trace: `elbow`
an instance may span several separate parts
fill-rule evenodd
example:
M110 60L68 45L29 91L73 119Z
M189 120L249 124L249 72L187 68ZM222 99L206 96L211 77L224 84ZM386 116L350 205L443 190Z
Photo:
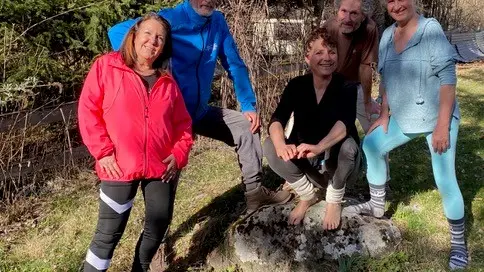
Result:
M340 129L338 135L338 141L339 141L345 138L349 133L349 126L346 126L344 122L340 121L339 120Z
M455 64L450 62L441 65L434 69L434 73L439 79L441 86L444 85L456 85L457 81L457 77L456 73Z
M270 121L269 125L268 130L269 135L273 134L273 132L276 126L278 126L275 124L280 122L277 121Z
M278 132L284 133L284 125L278 120L271 120L268 127L268 131L269 135L273 135L278 134Z
M347 130L345 129L346 130L342 131L342 134L341 132L339 136L338 139L339 137L338 141L340 141L344 139L348 134Z

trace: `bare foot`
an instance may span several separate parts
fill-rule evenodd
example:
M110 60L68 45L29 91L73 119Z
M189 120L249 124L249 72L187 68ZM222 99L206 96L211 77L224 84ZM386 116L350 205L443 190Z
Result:
M314 197L310 200L300 200L298 204L296 206L291 212L289 216L288 223L288 224L293 225L297 225L301 223L305 216L306 212L310 206L314 205L317 201L317 197Z
M323 225L323 229L328 230L332 230L337 229L339 225L341 220L341 204L337 203L327 203L326 206L326 210L324 218L322 223Z

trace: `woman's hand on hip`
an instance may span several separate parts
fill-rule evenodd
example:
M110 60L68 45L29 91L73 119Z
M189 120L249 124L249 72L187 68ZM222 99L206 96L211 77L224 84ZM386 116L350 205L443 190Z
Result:
M165 164L167 164L167 168L165 172L162 177L162 178L165 182L170 180L175 177L176 173L177 173L178 169L177 170L176 160L173 154L172 154L163 160L164 165Z
M371 125L366 134L368 134L370 133L379 126L382 126L385 134L386 134L388 130L389 116L388 114L382 113L381 113L378 119Z
M103 171L107 174L109 178L113 179L117 179L122 178L123 174L117 163L116 159L114 154L112 155L106 156L98 160L98 162L102 171Z
M449 147L450 146L449 137L449 130L448 126L444 125L441 125L437 123L437 124L432 134L432 146L434 150L435 153L441 154L445 152Z

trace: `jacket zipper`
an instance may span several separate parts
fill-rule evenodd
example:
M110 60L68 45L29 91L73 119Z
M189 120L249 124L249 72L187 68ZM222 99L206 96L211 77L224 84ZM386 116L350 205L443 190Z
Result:
M135 74L138 79L138 82L142 88L142 90L145 92L141 95L143 96L144 111L143 116L144 114L144 153L143 151L144 157L144 163L143 176L146 177L147 173L148 163L147 150L148 128L148 108L150 97L151 89L147 89L141 80L140 76L136 74Z
M144 119L145 123L144 130L145 139L144 140L144 157L145 161L144 170L143 176L146 177L147 175L147 171L148 159L147 154L148 126L148 112L150 103L150 99L153 90L161 78L163 76L160 76L153 85L150 89L145 88L143 83L142 86L144 87L147 99L147 101L145 100L145 96L143 96L145 104Z
M144 93L141 94L144 111L144 165L143 176L146 177L147 173L148 158L147 155L148 123L148 112L150 99L152 92L155 88L154 88L158 83L163 76L163 75L160 76L152 87L152 88L148 89L146 88L141 79L139 75L132 71L133 70L123 69L126 71L131 73L135 75L137 79L139 85L144 92Z
M145 178L147 174L148 157L147 159L147 136L148 130L147 132L148 120L147 122L148 116L148 107L145 103L144 121L144 143L144 157L145 161L143 175Z
M198 60L196 68L197 90L197 102L194 114L194 119L198 118L197 117L197 113L199 108L201 97L201 86L199 74L199 68L202 60L206 45L205 46L205 41L203 35L203 31L204 29L208 24L210 20L211 19L207 19L207 20L204 24L201 29L200 34L202 41L202 48L201 53Z

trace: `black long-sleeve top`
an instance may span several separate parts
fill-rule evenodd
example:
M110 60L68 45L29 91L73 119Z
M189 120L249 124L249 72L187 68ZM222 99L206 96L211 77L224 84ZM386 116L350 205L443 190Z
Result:
M357 90L357 83L345 81L342 75L334 73L332 79L319 103L317 103L312 74L308 74L297 77L289 81L283 93L280 101L276 109L271 118L269 126L274 122L280 122L284 128L289 119L292 112L294 112L294 125L288 140L294 144L318 144L322 139L328 135L330 131L337 121L343 122L346 127L347 137L353 137L356 142L359 143L359 139L355 124L356 116Z

